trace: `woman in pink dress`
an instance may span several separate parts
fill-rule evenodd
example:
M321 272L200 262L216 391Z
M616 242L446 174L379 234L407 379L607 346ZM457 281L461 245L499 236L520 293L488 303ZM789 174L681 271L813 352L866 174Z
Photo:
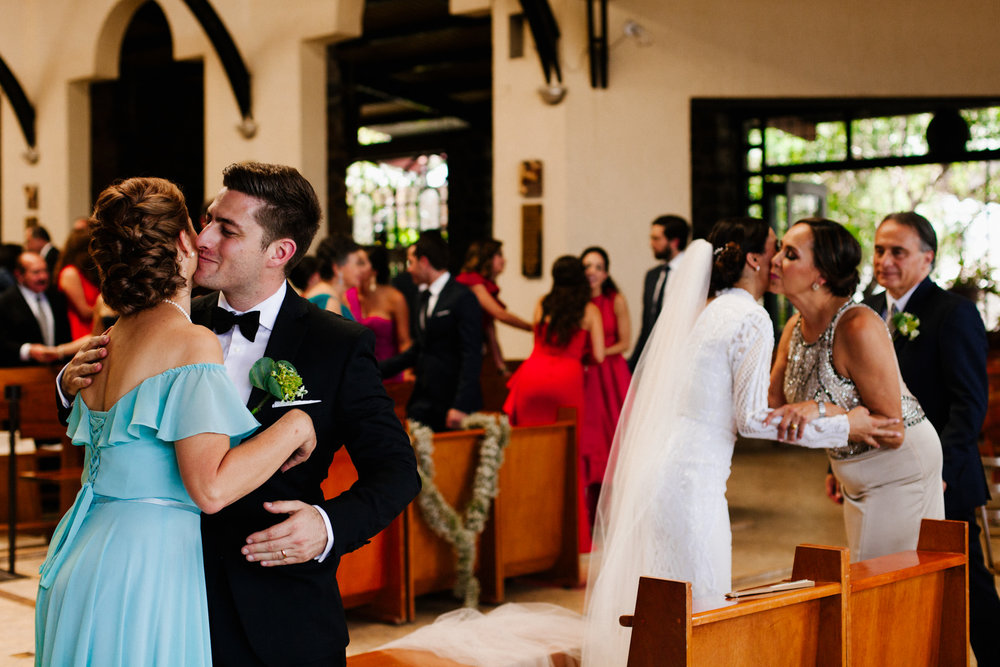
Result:
M505 266L505 259L502 253L502 243L494 239L473 242L468 249L462 271L455 279L469 287L475 295L483 311L483 330L485 351L484 362L493 364L499 373L507 375L506 364L498 343L495 324L497 320L524 331L532 331L532 325L509 311L504 303L498 299L499 287L495 281Z
M583 361L588 354L598 363L604 359L604 335L600 312L590 301L590 292L580 259L572 256L563 256L556 260L552 268L553 288L537 304L534 315L535 344L530 356L520 366L508 382L509 393L503 408L514 426L539 425L556 422L559 407L576 408L578 423L582 421L584 412ZM579 484L579 543L581 552L590 552L591 538L584 499L584 487Z
M100 292L96 267L89 254L90 232L88 228L72 230L67 240L57 268L57 282L59 290L65 294L68 306L67 312L70 324L71 335L74 340L90 334L93 328L93 309Z
M400 291L389 284L389 270L388 257L384 247L376 245L365 248L370 268L361 280L361 286L356 290L347 290L345 296L355 320L372 330L376 337L374 351L377 360L382 361L408 349L411 344L409 325L409 309L404 296ZM391 378L384 378L385 381L399 381L404 378L400 374Z
M602 363L588 358L584 370L584 409L581 420L580 449L582 483L585 488L589 525L593 526L598 498L619 416L632 377L622 353L628 348L631 331L627 302L609 275L609 257L603 248L594 246L583 250L581 258L590 288L591 301L601 313L605 346L605 357Z

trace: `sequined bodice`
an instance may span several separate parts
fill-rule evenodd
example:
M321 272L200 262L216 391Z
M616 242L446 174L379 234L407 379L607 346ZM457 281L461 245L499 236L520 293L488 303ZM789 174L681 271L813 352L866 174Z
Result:
M848 300L837 312L829 325L815 343L806 343L802 335L800 318L793 331L790 343L783 387L786 399L790 403L814 400L835 404L849 411L862 403L854 382L838 373L833 364L833 346L836 328L842 316L853 307L868 307ZM911 426L924 418L923 412L915 398L907 391L900 378L904 426ZM870 445L853 442L844 447L829 449L829 456L834 459L851 458L876 449Z

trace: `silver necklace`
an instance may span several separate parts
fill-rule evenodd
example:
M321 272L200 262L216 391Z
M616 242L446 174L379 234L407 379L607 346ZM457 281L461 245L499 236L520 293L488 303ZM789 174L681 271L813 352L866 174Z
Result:
M165 298L162 301L175 307L185 318L189 323L193 323L190 316L184 309L181 305L169 299Z

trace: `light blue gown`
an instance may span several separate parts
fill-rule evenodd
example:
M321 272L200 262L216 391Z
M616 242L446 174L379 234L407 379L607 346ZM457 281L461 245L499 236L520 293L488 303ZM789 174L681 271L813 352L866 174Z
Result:
M104 412L90 411L79 396L74 404L67 431L74 445L87 447L81 492L56 529L43 565L36 606L36 664L65 666L212 665L199 511L182 484L173 442L205 431L226 434L234 445L259 426L244 405L221 364L197 364L173 368L143 381Z

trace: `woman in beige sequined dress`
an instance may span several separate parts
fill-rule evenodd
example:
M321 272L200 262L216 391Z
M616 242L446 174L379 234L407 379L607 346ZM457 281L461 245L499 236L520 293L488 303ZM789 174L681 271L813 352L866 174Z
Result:
M769 398L771 408L797 402L796 416L788 420L787 427L794 431L801 423L819 416L838 414L862 404L873 413L899 418L905 428L902 440L884 439L878 449L862 442L828 450L832 471L842 487L827 489L832 498L842 502L852 562L916 548L921 518L943 519L942 448L936 432L901 379L889 333L883 320L872 310L851 300L859 279L860 245L841 224L822 219L805 219L794 224L783 239L783 246L771 264L771 291L785 295L799 312L786 323L772 371Z

